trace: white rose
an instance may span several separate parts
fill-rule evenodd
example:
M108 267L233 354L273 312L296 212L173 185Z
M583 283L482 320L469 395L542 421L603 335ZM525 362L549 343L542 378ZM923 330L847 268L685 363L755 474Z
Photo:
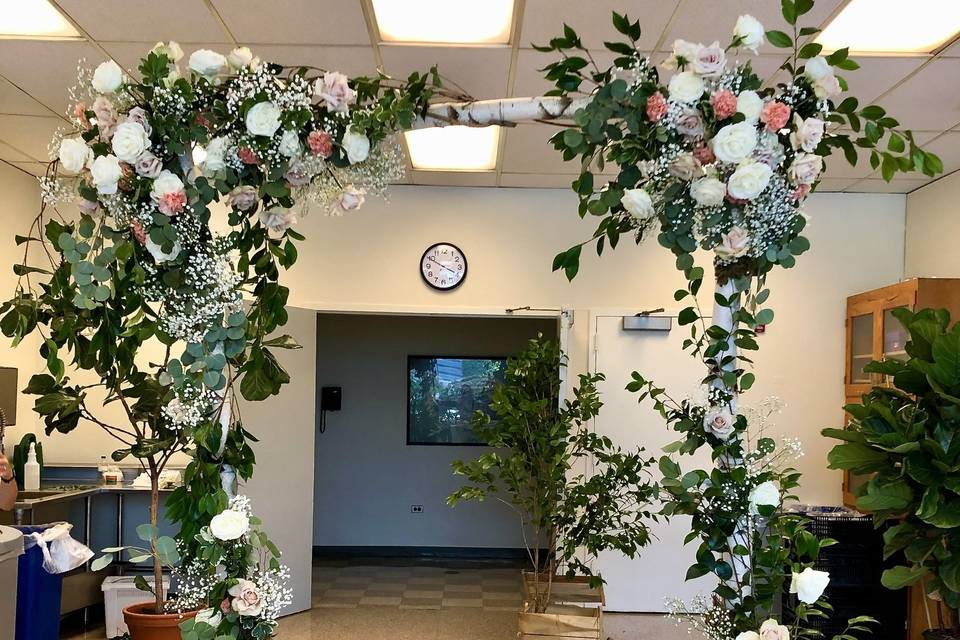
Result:
M363 206L365 199L365 191L356 188L352 185L349 185L341 192L338 204L340 210L347 212L356 210Z
M729 409L722 407L715 407L706 412L703 422L705 431L713 435L722 441L726 442L735 432L734 418Z
M670 101L687 103L697 101L703 94L705 90L705 84L702 77L691 71L686 71L675 74L671 79L668 86Z
M759 632L753 631L744 631L736 636L735 640L760 640Z
M150 139L142 125L137 122L124 122L117 126L112 139L112 149L115 155L122 161L131 164L135 163L138 157L150 147Z
M758 122L763 108L763 101L756 92L747 90L740 93L737 97L737 111L745 116L746 121L754 124Z
M766 481L753 488L749 495L749 503L750 513L754 515L759 515L759 507L764 506L778 507L780 504L780 491L776 484L772 481Z
M263 607L262 599L257 589L256 584L251 581L243 579L239 579L237 584L228 589L228 593L233 599L231 602L231 608L241 616L247 616L254 617L260 615Z
M715 77L721 75L724 69L726 63L726 59L724 49L720 46L718 40L710 45L703 47L697 52L693 59L692 64L693 71L705 77Z
M673 45L673 52L671 56L665 60L662 66L669 70L676 70L680 68L681 62L685 69L691 65L702 47L701 44L689 42L681 39L676 39Z
M720 244L714 247L713 249L717 257L723 260L728 260L742 256L747 252L750 246L750 237L746 230L734 224L726 233L722 234Z
M788 627L780 624L774 619L771 618L763 622L760 628L759 634L760 640L789 640L790 636Z
M656 212L651 198L648 192L642 188L626 189L621 198L621 203L625 210L631 215L641 221L649 219L655 216Z
M64 138L60 143L58 155L61 167L68 171L76 173L80 172L93 157L93 152L87 144L82 138Z
M698 205L706 207L717 206L723 203L726 192L726 185L720 180L713 176L709 176L697 180L692 183L690 187L690 195Z
M225 155L231 143L230 137L224 136L220 136L211 140L207 145L205 149L206 155L203 161L202 166L204 173L214 173L226 168Z
M365 135L353 131L352 126L348 126L344 134L341 144L344 149L351 164L355 164L366 160L369 154L370 146L370 141Z
M740 122L735 124L728 125L720 129L712 141L712 149L718 160L730 163L738 163L750 156L757 144L758 138L755 126L748 122Z
M158 264L174 260L180 254L182 247L179 241L175 241L170 252L164 252L159 244L155 243L147 234L144 245L147 250Z
M164 55L174 63L178 62L183 57L184 53L180 45L174 41L169 41L168 43L158 42L151 51L159 55Z
M90 167L92 182L100 194L108 195L117 193L117 184L122 176L122 172L119 159L115 156L111 155L97 157Z
M747 14L739 16L734 28L734 36L740 40L740 46L756 53L758 48L764 42L765 30L761 23L752 16Z
M841 88L839 82L834 73L832 67L823 56L817 56L807 61L804 68L804 75L811 83L817 96L821 98L826 98L841 93Z
M237 69L256 66L257 59L253 55L249 47L244 46L233 49L226 59L232 68Z
M295 213L287 209L276 208L274 209L261 211L259 215L259 220L261 225L266 228L270 237L276 239L282 237L286 230L298 221Z
M740 164L728 180L727 191L733 198L741 200L752 200L761 194L766 188L773 173L771 167L764 163L748 160Z
M194 71L200 75L210 79L225 71L227 66L227 59L221 54L211 50L205 49L201 49L193 52L190 56L188 65L190 69Z
M811 117L812 118L803 119L795 113L793 117L794 131L790 135L791 144L794 149L813 152L820 143L824 134L825 124L823 120Z
M207 608L196 613L195 620L198 623L205 623L215 628L218 627L222 619L222 614L218 610L211 608Z
M811 185L817 180L823 168L823 160L819 155L811 153L798 153L795 157L788 171L789 178L793 184L798 185L804 184Z
M281 111L272 101L265 101L253 105L246 114L245 122L248 132L253 135L271 137L281 125L280 120Z
M156 202L165 195L179 192L184 190L184 185L180 178L175 174L168 170L163 170L158 177L154 180L150 194L151 198Z
M104 94L111 94L116 92L122 85L124 81L124 75L120 66L115 62L111 60L99 65L94 72L91 83L94 89L98 92Z
M807 604L813 604L817 602L823 594L830 581L830 577L828 572L820 571L808 567L799 573L793 573L791 582L790 593L797 594L799 600Z
M296 131L290 130L285 130L281 135L278 147L281 154L289 158L290 158L300 155L301 147L299 137Z
M212 518L209 526L210 532L215 538L224 541L230 541L239 539L249 531L250 525L249 518L244 513L230 509L225 509Z

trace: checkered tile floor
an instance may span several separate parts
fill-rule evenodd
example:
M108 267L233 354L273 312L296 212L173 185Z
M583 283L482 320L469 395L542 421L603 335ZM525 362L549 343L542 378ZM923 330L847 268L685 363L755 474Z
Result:
M488 610L516 611L522 603L520 570L513 568L472 568L466 569L431 566L321 566L313 568L313 606L320 608L353 608L367 606L383 606L404 609L438 609L467 607Z

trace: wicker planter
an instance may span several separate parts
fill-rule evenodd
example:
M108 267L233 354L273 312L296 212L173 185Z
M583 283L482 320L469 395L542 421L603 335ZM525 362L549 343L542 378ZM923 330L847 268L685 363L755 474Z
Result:
M547 640L551 638L563 638L567 639L576 638L598 640L602 639L602 609L598 607L585 607L570 605L550 605L546 613L535 613L523 610L519 615L519 639Z

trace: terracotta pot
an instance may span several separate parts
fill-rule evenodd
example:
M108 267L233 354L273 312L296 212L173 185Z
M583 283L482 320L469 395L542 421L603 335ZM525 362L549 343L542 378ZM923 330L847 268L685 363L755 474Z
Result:
M194 617L197 611L178 613L157 614L153 612L155 605L154 601L129 606L123 609L123 616L129 632L131 640L181 640L179 624L186 619Z

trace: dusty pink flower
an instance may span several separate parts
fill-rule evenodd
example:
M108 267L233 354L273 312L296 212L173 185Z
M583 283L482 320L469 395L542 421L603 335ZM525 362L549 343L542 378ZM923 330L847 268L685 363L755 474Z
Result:
M98 96L95 100L91 109L94 113L101 137L105 140L111 138L118 122L116 109L112 102L106 96Z
M324 158L329 158L333 150L333 139L331 135L325 131L316 130L310 132L307 138L307 144L313 153Z
M663 118L667 112L667 102L663 95L658 91L647 98L646 107L646 115L651 122L657 122Z
M89 129L91 125L86 114L87 108L86 104L83 102L79 102L74 105L73 114L84 129Z
M228 203L230 207L243 211L247 211L253 208L256 204L258 200L257 188L249 185L243 185L235 188L228 194Z
M791 108L787 105L776 101L766 102L761 111L760 120L765 124L768 131L776 132L784 128L790 118Z
M706 145L701 145L694 149L693 156L703 165L711 164L715 162L716 158L711 148Z
M223 600L220 605L221 611L225 614L229 613L231 610L230 598L226 596Z
M318 79L315 84L314 94L324 102L328 110L343 113L347 112L349 106L355 102L357 95L355 91L349 87L347 75L337 72L326 72L323 77Z
M147 236L142 224L139 220L135 219L130 222L130 228L136 240L142 245L146 243Z
M138 175L152 179L157 178L162 170L162 162L151 151L144 151L136 160L134 167Z
M790 199L795 202L799 201L806 197L809 193L811 189L811 184L799 184L790 195Z
M177 191L164 194L159 199L157 203L159 210L167 216L173 216L181 212L184 208L186 204L186 194L182 191Z
M308 170L304 163L297 161L291 162L284 176L290 187L299 187L308 184L310 180L310 175Z
M737 97L729 90L724 89L719 91L714 92L711 96L710 101L713 108L715 116L717 120L724 120L734 115L737 111Z
M246 164L256 164L260 161L257 155L253 150L248 147L240 147L237 152L238 157Z
M133 107L123 119L123 122L134 122L140 124L148 137L152 134L152 127L149 122L149 114L141 107Z
M699 113L696 109L688 108L683 111L676 123L676 129L680 134L690 138L702 138L704 133L704 123Z
M93 200L89 200L85 198L81 198L78 204L78 208L83 212L87 214L93 215L98 211L99 207L99 203Z

